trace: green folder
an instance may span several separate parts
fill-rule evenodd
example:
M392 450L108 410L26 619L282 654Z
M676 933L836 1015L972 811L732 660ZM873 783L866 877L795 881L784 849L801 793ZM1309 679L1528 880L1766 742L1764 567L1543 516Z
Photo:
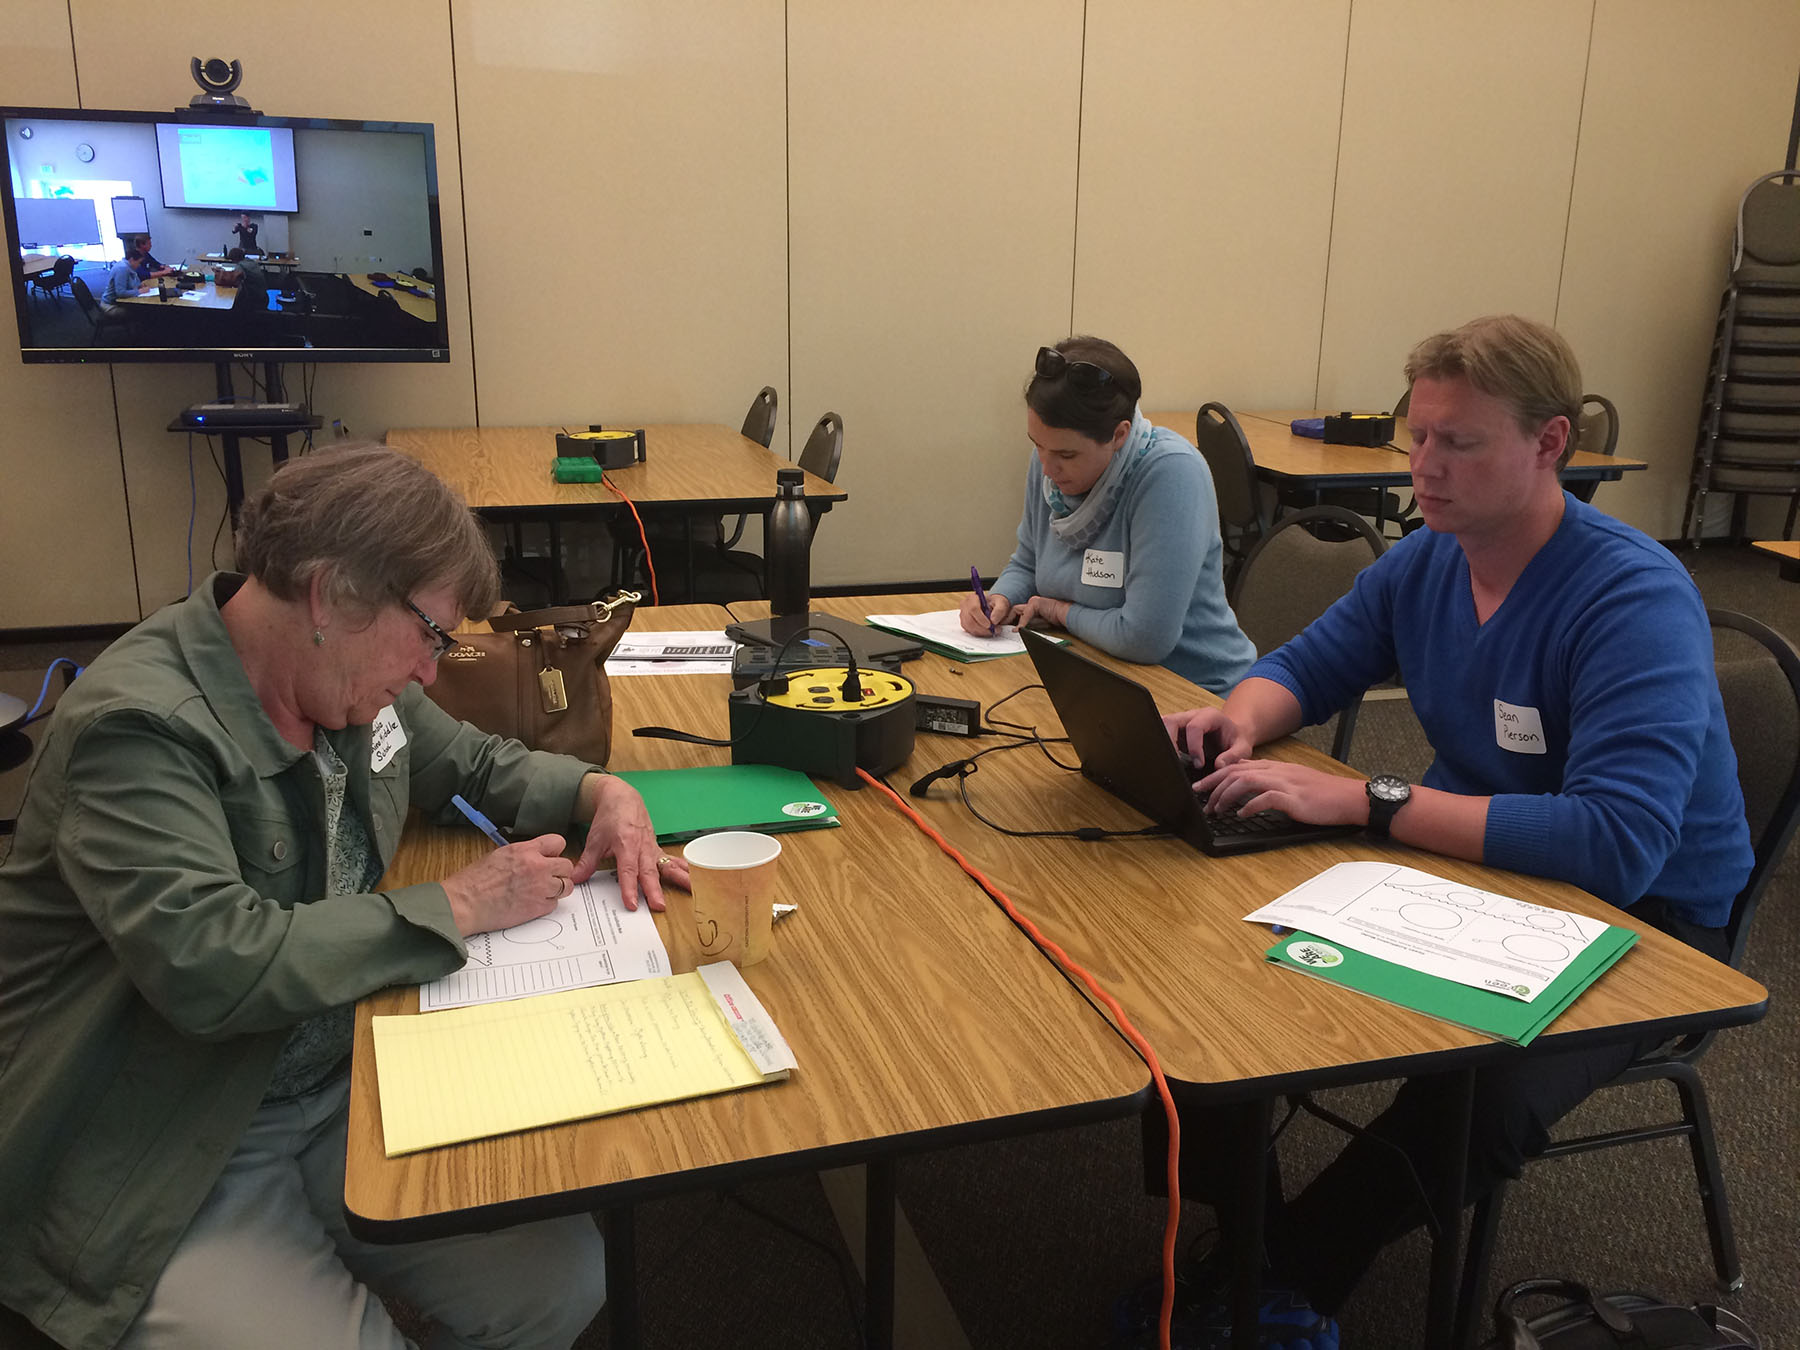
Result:
M736 828L770 833L839 826L834 806L804 773L771 765L735 764L684 769L624 771L615 775L637 789L644 799L659 840L664 843L684 842L705 833Z
M1449 1022L1464 1028L1522 1046L1527 1045L1628 949L1639 937L1634 931L1611 925L1531 1002L1463 984L1378 958L1302 932L1288 933L1267 951L1266 960ZM1303 960L1294 951L1323 959ZM1332 953L1341 959L1331 964Z

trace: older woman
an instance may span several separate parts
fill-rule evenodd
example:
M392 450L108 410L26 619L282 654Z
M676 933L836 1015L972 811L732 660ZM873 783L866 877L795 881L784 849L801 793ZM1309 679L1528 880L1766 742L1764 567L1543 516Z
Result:
M353 1003L376 988L442 977L465 961L464 937L541 916L611 852L627 897L662 906L655 839L639 795L593 766L486 735L443 714L424 694L456 623L492 604L497 573L477 523L449 489L413 462L377 446L317 454L284 467L245 512L237 546L246 575L219 574L112 645L62 697L22 810L14 851L0 872L0 1299L67 1347L405 1346L374 1294L398 1294L440 1323L434 1346L567 1347L604 1301L601 1238L586 1216L397 1247L365 1245L347 1234L341 1212ZM522 836L439 882L375 891L412 804L443 820L456 792ZM563 828L589 823L579 861L564 858ZM661 880L685 885L685 868L663 862Z
M1216 496L1205 460L1178 433L1149 424L1138 406L1142 384L1136 368L1118 347L1097 337L1078 336L1039 350L1034 373L1026 388L1026 429L1036 453L1029 467L1016 550L988 594L986 612L976 594L963 600L960 624L971 634L988 634L1001 623L1047 622L1125 660L1165 666L1212 691L1223 693L1238 681L1257 655L1225 600Z

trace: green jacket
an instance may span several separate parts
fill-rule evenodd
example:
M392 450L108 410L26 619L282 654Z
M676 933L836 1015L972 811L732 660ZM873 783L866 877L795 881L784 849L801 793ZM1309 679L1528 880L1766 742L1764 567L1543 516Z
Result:
M312 757L280 739L249 685L217 610L242 579L222 574L121 637L62 696L23 804L14 850L0 871L0 1299L67 1347L113 1347L136 1316L179 1237L217 1178L262 1097L287 1031L302 1019L389 985L429 981L460 967L466 955L442 887L432 882L374 894L327 896L323 790ZM449 797L458 791L494 818L532 834L566 829L587 764L490 736L448 717L414 685L395 703L408 743L373 774L368 726L328 734L349 769L348 800L362 813L384 867L393 857L410 803L450 821Z

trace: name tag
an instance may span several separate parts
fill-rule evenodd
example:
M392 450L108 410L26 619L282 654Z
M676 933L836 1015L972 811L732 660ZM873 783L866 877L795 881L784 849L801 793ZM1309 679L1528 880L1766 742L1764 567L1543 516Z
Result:
M1511 704L1495 698L1494 706L1496 743L1499 748L1521 754L1546 754L1548 750L1539 710L1533 707Z
M375 715L371 726L371 772L379 773L390 763L399 750L407 744L407 738L397 712L391 704Z
M1126 558L1122 551L1108 551L1089 549L1084 552L1082 583L1092 586L1110 588L1123 588Z

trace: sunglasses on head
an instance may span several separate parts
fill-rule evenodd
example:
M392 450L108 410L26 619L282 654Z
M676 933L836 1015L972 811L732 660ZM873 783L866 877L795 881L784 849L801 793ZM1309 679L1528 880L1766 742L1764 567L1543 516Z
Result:
M1036 375L1046 379L1056 379L1066 375L1072 385L1079 389L1096 390L1105 388L1111 384L1114 378L1112 373L1093 363L1079 360L1071 361L1060 350L1047 346L1038 350L1035 367Z

